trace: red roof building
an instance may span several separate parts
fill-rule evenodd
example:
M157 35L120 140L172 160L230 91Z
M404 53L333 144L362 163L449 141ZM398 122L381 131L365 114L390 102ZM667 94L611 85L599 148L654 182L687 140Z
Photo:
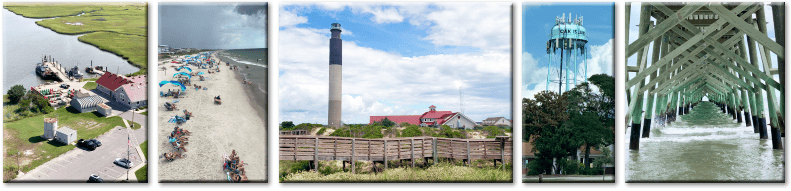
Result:
M443 125L447 125L454 128L460 128L471 129L475 126L475 122L461 113L449 111L436 111L436 106L433 105L429 107L430 110L421 115L403 115L381 116L370 116L370 120L369 124L372 124L373 122L380 121L386 118L389 120L394 121L396 124L400 124L404 122L415 125L419 125L425 127L429 126L436 127Z
M147 79L145 75L140 75L131 77L127 77L122 75L114 74L110 72L106 72L96 80L98 91L107 95L111 98L112 101L118 102L131 108L135 108L145 106L147 105Z

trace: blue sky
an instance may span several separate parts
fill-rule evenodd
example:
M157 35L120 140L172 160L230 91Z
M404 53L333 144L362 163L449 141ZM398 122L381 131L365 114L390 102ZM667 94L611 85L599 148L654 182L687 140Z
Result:
M313 6L302 6L292 5L290 6L285 6L285 10L301 9L305 16L310 22L296 25L297 27L318 28L327 28L330 23L341 23L346 34L342 37L344 40L355 41L361 46L368 47L392 53L396 53L405 56L420 56L436 54L455 54L477 52L482 50L478 48L466 46L436 45L424 39L428 34L429 26L416 26L406 22L392 22L378 23L370 21L376 15L363 13L356 13L350 8L339 10L328 10ZM396 9L397 7L383 4L382 9ZM352 34L347 33L352 30Z
M588 58L588 75L603 73L613 75L613 68L612 56L613 52L612 41L614 37L614 30L613 3L564 3L548 4L524 3L522 14L522 27L523 68L523 97L531 97L535 94L546 89L547 68L549 65L548 56L546 52L546 44L550 30L554 26L556 17L561 17L565 14L566 18L569 18L569 14L583 17L583 26L587 31L589 40L587 44L590 51Z
M344 3L306 3L297 2L283 4L280 8L279 27L280 121L309 122L326 124L327 112L328 66L330 23L342 24L343 54L343 87L342 106L344 123L368 123L371 115L417 115L427 111L430 105L435 105L439 110L460 111L459 87L463 91L464 114L477 121L490 117L504 116L511 119L511 73L510 38L511 10L510 3L376 3L366 2Z

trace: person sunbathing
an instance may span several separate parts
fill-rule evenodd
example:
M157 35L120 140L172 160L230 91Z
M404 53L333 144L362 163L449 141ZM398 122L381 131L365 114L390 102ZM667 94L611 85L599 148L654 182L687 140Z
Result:
M183 158L183 155L181 153L173 152L171 153L163 153L163 156L168 160L172 160L176 158L176 157L181 158Z
M174 139L171 139L171 144L174 148L178 149L182 149L185 152L187 152L187 149L183 146L185 145L180 144L180 143L176 138L172 138Z

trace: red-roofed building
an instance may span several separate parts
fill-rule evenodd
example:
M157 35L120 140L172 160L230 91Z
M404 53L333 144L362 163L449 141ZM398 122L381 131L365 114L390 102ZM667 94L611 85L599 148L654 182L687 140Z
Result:
M370 116L370 120L369 124L374 122L383 120L385 118L392 121L396 122L396 124L401 124L402 122L406 122L410 124L419 125L423 127L431 126L432 127L438 127L442 125L447 125L453 128L458 128L471 129L475 126L475 122L466 116L462 114L457 112L447 111L436 111L436 106L433 105L429 107L430 110L421 115L404 115L382 116Z
M135 108L142 107L147 105L147 79L145 75L141 75L130 77L114 74L110 72L106 72L96 80L98 91L109 96L113 100L131 108Z

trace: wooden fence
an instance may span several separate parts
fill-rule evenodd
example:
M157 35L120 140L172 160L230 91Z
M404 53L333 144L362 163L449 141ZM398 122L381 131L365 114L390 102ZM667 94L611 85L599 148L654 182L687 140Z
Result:
M425 159L432 158L436 162L439 158L454 159L462 159L468 166L472 160L477 160L510 161L513 157L513 144L510 136L499 136L493 139L468 139L425 137L389 138L373 139L341 137L298 135L280 135L279 146L279 160L313 161L314 168L318 169L318 161L324 160L329 161L334 160L349 161L352 166L351 170L354 174L354 161L362 160L382 163L387 170L388 161L395 160L411 160L411 167L415 166L415 159L421 158Z

